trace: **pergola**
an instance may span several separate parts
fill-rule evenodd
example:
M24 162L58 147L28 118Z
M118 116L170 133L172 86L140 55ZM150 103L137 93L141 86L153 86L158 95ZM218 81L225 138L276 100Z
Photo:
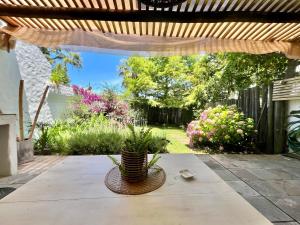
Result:
M126 53L161 55L182 55L195 54L201 52L244 52L258 54L262 54L274 52L281 52L290 58L300 58L300 0L188 0L175 6L165 8L161 8L145 5L139 0L0 0L0 18L8 25L0 27L0 46L7 49L14 39L18 39L44 47L85 48L111 52L122 50Z

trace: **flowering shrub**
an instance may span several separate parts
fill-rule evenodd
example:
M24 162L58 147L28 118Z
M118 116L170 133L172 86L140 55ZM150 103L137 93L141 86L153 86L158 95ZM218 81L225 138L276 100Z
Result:
M127 103L119 100L115 97L113 98L109 98L102 96L96 94L91 91L75 85L73 85L72 88L75 95L79 96L79 101L75 101L72 107L73 112L78 116L84 117L88 117L94 114L102 114L109 118L113 119L126 124L130 122L131 118L129 110L129 107Z
M200 113L200 117L198 121L193 121L188 125L187 130L187 134L190 139L190 147L199 146L218 146L222 150L227 147L237 146L248 146L252 144L252 138L255 132L254 126L254 122L252 118L245 118L244 114L237 110L236 106L223 106L219 105L219 106L213 108L209 108L205 110Z

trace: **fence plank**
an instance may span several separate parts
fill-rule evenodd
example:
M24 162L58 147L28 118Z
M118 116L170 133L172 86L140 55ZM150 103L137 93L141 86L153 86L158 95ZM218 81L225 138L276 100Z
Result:
M266 153L268 153L270 154L274 152L274 148L273 150L274 144L274 104L272 100L273 90L273 84L271 84L269 85L268 96L268 111L267 122L268 120L267 129L268 129L267 132L266 149Z
M283 153L285 150L286 137L285 128L286 108L286 102L282 101L276 101L274 105L274 153Z

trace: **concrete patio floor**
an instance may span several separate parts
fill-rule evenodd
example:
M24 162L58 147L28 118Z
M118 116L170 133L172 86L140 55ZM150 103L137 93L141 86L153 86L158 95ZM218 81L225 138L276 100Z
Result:
M197 155L203 161L234 189L267 218L276 225L296 225L300 224L300 162L299 160L286 157L279 155L235 155Z
M205 163L221 177L225 181L251 204L267 218L273 223L277 225L300 225L300 160L285 157L280 155L197 155L199 159ZM23 165L19 167L19 174L11 177L0 178L0 189L4 187L18 188L57 163L64 159L64 157L58 156L36 156L35 161ZM0 198L3 197L0 191Z

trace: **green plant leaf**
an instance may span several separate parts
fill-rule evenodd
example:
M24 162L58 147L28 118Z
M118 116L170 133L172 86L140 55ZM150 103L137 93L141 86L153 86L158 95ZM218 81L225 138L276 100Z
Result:
M153 156L150 162L149 162L147 167L150 168L154 166L158 161L158 160L162 157L158 155L158 152L156 152Z

